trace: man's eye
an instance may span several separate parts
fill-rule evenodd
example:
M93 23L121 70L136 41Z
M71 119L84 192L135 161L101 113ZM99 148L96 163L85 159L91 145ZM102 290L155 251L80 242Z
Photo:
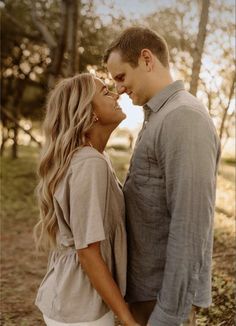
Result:
M108 95L109 94L109 90L107 88L104 92L104 95Z
M125 75L119 75L116 77L116 81L120 82L124 81Z

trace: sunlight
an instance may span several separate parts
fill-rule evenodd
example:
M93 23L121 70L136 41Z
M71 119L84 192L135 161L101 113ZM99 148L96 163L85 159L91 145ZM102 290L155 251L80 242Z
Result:
M142 124L143 120L143 112L142 107L134 105L133 105L131 100L127 94L122 94L124 95L121 95L119 100L119 104L124 112L125 114L126 112L127 118L120 124L120 128L127 128L131 130L133 130L137 128Z

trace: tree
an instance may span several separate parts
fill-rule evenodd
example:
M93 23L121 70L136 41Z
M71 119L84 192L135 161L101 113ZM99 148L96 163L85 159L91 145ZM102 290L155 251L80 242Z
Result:
M80 1L76 0L33 0L23 0L19 2L12 0L6 0L5 5L2 9L2 32L1 36L4 49L1 54L2 64L1 71L3 95L1 99L3 107L11 114L2 118L2 132L3 136L2 151L4 147L5 140L13 131L13 157L17 157L17 135L19 124L13 121L19 121L23 116L38 119L42 116L42 108L48 89L52 88L58 78L72 76L78 72L87 71L88 64L96 66L101 65L102 53L112 37L112 27L103 24L100 17L96 14L93 0ZM14 120L9 120L10 115ZM35 95L29 97L29 93Z
M18 3L17 10L18 17L25 17L25 20L27 28L23 29L16 19L3 10L2 17L2 29L1 38L2 44L1 59L2 63L1 70L1 87L2 91L1 104L4 108L8 110L10 114L7 118L6 114L1 119L3 127L2 126L3 141L1 149L1 153L3 153L5 141L11 133L13 134L12 139L13 140L12 153L13 158L17 158L17 141L19 124L18 124L22 111L22 99L25 90L29 84L37 84L38 87L42 88L42 84L40 84L40 77L37 82L36 74L40 75L40 73L43 69L47 55L44 50L33 45L26 37L30 35L30 29L28 23L28 15L25 16L25 8L22 3ZM39 35L36 33L32 33L32 38L38 40ZM9 9L13 8L14 4L9 3ZM9 119L10 115L14 119Z
M204 9L208 4L207 1L199 1L179 0L174 6L165 8L145 18L145 24L158 32L164 36L169 46L170 54L171 68L177 79L183 79L187 87L206 104L218 130L220 136L224 142L230 134L231 123L233 116L232 102L235 91L235 84L234 80L235 72L235 61L234 52L235 44L234 33L235 29L234 6L232 3L218 0L211 2L211 6Z
M197 38L195 52L194 50L193 56L192 77L190 85L190 92L194 95L196 95L197 91L199 76L200 71L201 67L201 62L204 45L206 37L207 29L206 31L208 21L209 9L210 4L210 0L202 0L202 5L201 16L198 29L198 33Z
M59 20L57 22L61 28L58 28L56 34L54 29L49 27L49 22L43 19L45 11L45 2L33 1L31 10L34 24L41 34L43 39L46 43L50 51L51 64L48 67L47 75L48 77L48 87L49 89L53 87L58 76L62 75L67 77L75 74L80 69L77 61L78 55L78 28L77 30L80 4L79 0L61 0ZM66 58L66 65L62 73L63 62ZM57 6L55 10L58 10Z

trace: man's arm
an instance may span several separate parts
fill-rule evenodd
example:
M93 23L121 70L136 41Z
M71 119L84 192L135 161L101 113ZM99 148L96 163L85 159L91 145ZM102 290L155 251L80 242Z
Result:
M204 264L212 264L205 261L205 252L211 247L215 196L216 168L216 161L218 145L213 126L203 112L199 112L195 109L182 107L170 113L164 120L162 131L159 137L158 146L159 160L165 176L166 194L167 203L170 214L170 222L166 261L162 287L158 294L156 306L149 320L149 326L178 326L188 317L198 288L199 275Z

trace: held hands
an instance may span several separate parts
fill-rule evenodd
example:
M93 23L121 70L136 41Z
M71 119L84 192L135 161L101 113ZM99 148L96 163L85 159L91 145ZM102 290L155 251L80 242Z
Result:
M138 323L132 318L131 320L130 318L130 320L123 323L122 325L125 326L142 326Z

